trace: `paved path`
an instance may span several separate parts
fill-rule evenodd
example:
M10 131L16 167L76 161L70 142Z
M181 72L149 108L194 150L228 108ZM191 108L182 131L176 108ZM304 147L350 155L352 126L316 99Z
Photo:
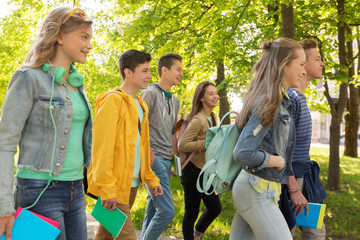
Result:
M91 240L92 240L95 235L97 228L99 223L92 217L90 213L86 212L87 219L87 223L88 239ZM160 240L181 240L182 238L175 237L175 236L162 235L157 239ZM137 239L139 240L141 231L140 230L136 230Z

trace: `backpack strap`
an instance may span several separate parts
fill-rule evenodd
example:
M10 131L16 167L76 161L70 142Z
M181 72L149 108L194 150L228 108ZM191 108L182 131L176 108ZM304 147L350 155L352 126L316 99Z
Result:
M185 162L181 164L181 168L183 171L184 168L189 162L195 154L195 152L192 152L187 158Z
M215 186L214 186L212 191L210 193L208 192L216 175L214 172L212 175L211 173L210 178L207 170L212 166L216 164L216 160L215 159L211 159L213 160L208 161L203 167L197 179L196 186L198 191L205 194L210 195L214 192ZM203 189L200 185L200 178L201 174L203 177Z
M230 111L228 112L224 115L223 116L220 123L220 129L223 124L223 120L224 121L226 117L232 113L236 113L238 116L238 112L236 111Z
M189 121L184 119L180 119L176 124L175 131L177 135L176 137L177 139L177 148L179 143L180 138L185 131L186 128L189 123ZM184 168L189 162L195 154L195 152L192 152L181 165L181 169L183 170ZM186 127L184 128L185 125L183 124L186 124Z

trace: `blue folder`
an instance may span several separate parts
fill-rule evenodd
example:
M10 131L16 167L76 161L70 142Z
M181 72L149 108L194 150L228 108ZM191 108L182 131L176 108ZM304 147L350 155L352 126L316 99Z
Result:
M12 240L55 240L59 234L60 230L42 219L25 209L23 209L17 217L16 217L12 232ZM5 240L5 233L0 239L1 240Z
M307 216L305 216L305 209L303 209L303 210L299 216L296 216L297 213L295 213L296 225L306 227L317 229L320 229L322 226L324 218L326 206L326 204L308 203L309 207L309 211Z

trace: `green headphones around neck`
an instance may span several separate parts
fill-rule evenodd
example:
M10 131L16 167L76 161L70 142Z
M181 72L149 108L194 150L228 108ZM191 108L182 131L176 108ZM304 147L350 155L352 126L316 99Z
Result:
M70 68L71 73L69 74L67 82L68 82L70 86L75 87L80 87L82 84L83 86L84 78L80 73L78 73L76 68L75 68L71 63ZM58 84L62 82L64 77L65 77L66 71L64 67L59 67L54 70L53 78L54 82ZM46 63L42 65L42 69L44 72L48 72L50 68L50 67L49 63Z

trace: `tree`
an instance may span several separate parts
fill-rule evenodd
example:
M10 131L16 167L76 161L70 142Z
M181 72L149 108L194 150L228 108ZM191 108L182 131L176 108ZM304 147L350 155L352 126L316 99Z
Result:
M357 141L358 137L359 117L359 97L358 92L357 83L356 79L352 79L349 84L349 96L348 103L346 107L347 108L347 112L345 116L345 137L344 154L345 156L356 157L358 156L357 148L358 146ZM347 59L349 67L348 71L348 75L352 78L355 74L354 60L353 51L353 38L351 29L348 25L347 32L349 36L347 43Z
M348 83L351 78L348 71L351 65L346 49L346 43L352 36L346 32L347 25L357 22L359 18L355 7L358 2L332 1L331 2L319 0L308 3L301 1L292 2L296 7L294 13L295 39L299 39L312 38L318 41L320 53L324 57L327 71L324 74L324 94L331 112L330 141L330 151L329 168L328 185L330 189L338 189L340 181L340 164L339 160L340 128L347 99L347 89ZM322 105L316 102L316 95L309 101L317 104L310 106L316 109L321 109L326 110L326 105ZM334 51L333 46L337 46L338 50ZM329 88L329 83L337 83L330 86Z
M218 93L220 97L220 106L220 111L219 115L222 117L224 115L229 111L230 107L228 100L226 91L227 87L227 82L226 84L225 82L224 87L220 87ZM223 60L221 59L222 60L218 60L217 72L217 76L215 81L217 86L219 86L224 83L225 76L225 72ZM224 119L224 123L227 124L230 122L228 118L225 121ZM221 98L225 98L223 99L221 99Z
M229 104L227 100L227 93L236 91L235 87L245 85L249 80L248 76L251 68L256 58L254 51L259 44L258 40L263 39L264 33L256 30L258 25L269 25L262 28L273 28L273 20L269 21L267 14L260 14L265 9L260 2L254 3L248 0L238 1L197 1L193 0L178 2L164 1L160 2L144 1L134 4L130 1L118 1L119 7L115 6L113 10L119 16L119 34L113 41L124 43L122 49L133 47L143 49L153 54L157 58L167 51L179 52L184 58L183 66L186 71L186 77L177 89L182 94L177 94L181 98L184 93L188 96L187 92L189 88L196 86L200 81L214 79L220 95L220 117L229 110ZM181 99L184 102L191 99Z
M288 38L294 39L295 37L294 17L293 14L293 4L291 3L282 3L281 6L282 27L282 36Z
M324 93L327 99L331 109L331 119L330 132L331 130L330 139L330 155L329 164L328 183L328 187L333 190L338 190L340 185L340 158L339 154L340 134L340 127L342 120L343 113L346 105L347 97L348 79L347 74L342 66L347 66L346 41L346 24L343 19L345 14L345 0L337 0L337 5L336 3L338 17L337 26L338 48L338 55L340 67L339 71L337 76L340 82L340 88L338 100L337 102L334 102L329 93L329 88L327 82L325 82L325 89Z

